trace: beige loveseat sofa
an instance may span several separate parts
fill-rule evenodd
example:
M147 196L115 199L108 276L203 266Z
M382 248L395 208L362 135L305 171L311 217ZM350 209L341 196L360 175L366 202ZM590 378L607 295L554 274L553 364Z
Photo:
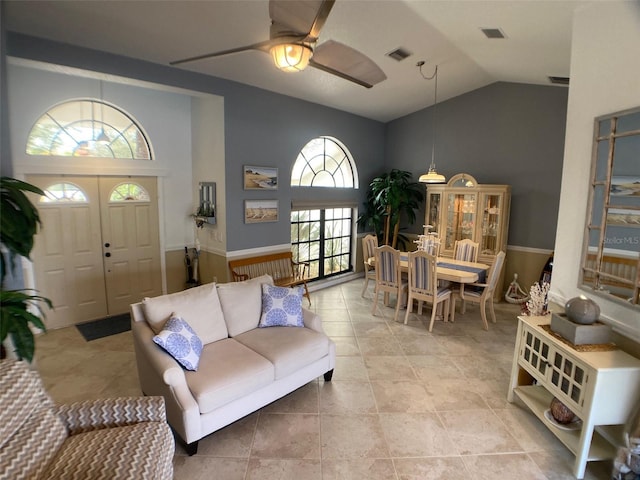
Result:
M319 315L302 308L304 327L277 326L265 328L258 327L262 311L262 284L273 284L272 278L266 275L247 281L222 284L208 284L173 294L147 299L131 306L132 327L138 372L142 391L148 395L160 395L165 398L168 422L185 443L189 454L196 454L198 440L247 415L323 375L326 381L330 381L335 364L335 344L324 334ZM154 335L159 333L172 314L180 315L196 333L203 345L197 371L186 370L169 354L153 342Z
M173 479L174 438L165 418L164 402L161 397L135 397L102 399L55 406L43 388L39 375L23 361L3 360L0 364L0 480L38 479L145 480Z

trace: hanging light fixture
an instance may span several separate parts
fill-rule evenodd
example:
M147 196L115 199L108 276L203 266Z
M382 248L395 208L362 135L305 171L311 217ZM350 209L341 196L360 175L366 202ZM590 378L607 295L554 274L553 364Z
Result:
M419 182L432 184L445 183L447 179L442 175L437 173L435 165L435 154L436 134L437 130L436 125L437 115L436 117L437 105L437 82L438 66L436 65L434 74L430 77L425 76L422 72L422 66L426 63L423 61L419 61L416 66L418 66L421 74L424 79L429 80L434 79L434 94L433 117L433 137L432 144L431 161L428 172L419 177Z
M109 144L111 141L104 131L104 114L103 91L103 83L100 79L100 98L101 120L101 129L100 133L96 139L96 142L102 144Z
M313 52L309 46L303 44L287 43L271 46L270 52L277 68L286 72L296 72L304 70L308 65Z

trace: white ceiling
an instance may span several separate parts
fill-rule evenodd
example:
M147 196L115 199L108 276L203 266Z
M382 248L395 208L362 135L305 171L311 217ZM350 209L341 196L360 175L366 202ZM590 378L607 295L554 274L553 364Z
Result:
M439 64L438 101L444 100L498 81L550 85L548 76L569 76L571 31L573 11L590 2L557 0L337 0L321 32L319 43L331 38L359 50L377 63L389 78L369 90L314 68L295 74L282 73L274 67L269 56L259 51L249 51L187 64L177 67L232 80L386 122L433 104L433 82L423 79L415 64L426 59L425 74L431 75L435 64ZM167 65L171 60L252 44L269 38L268 0L145 1L21 1L4 1L5 26L9 30ZM402 46L413 54L399 63L384 54ZM479 28L501 28L507 39L487 39Z

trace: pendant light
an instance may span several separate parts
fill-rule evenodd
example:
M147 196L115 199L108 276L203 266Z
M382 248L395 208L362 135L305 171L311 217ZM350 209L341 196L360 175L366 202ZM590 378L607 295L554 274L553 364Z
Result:
M435 150L437 127L436 129L437 111L437 82L438 66L436 65L434 74L430 77L425 76L422 72L422 66L426 63L423 61L416 63L420 70L420 72L424 79L429 80L434 79L434 94L433 117L433 136L431 157L431 161L428 172L420 176L419 183L437 184L447 182L444 176L437 173L435 165Z
M101 129L100 133L96 139L96 142L102 144L109 144L111 141L104 131L104 114L103 91L103 83L100 79L100 98L101 120Z

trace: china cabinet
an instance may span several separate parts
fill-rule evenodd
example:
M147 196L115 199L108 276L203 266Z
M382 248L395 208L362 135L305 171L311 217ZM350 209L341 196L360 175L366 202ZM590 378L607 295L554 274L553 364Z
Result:
M509 217L511 187L507 185L498 185L478 184L475 178L465 172L452 177L446 185L440 184L427 186L427 201L425 217L425 224L433 226L432 231L438 234L441 242L440 256L452 257L456 240L469 239L479 244L478 262L491 265L500 250L506 253ZM501 298L503 291L503 274L496 289L496 298Z
M574 475L583 479L587 462L613 458L621 441L622 426L640 399L640 360L618 349L592 349L588 351L578 351L548 331L550 316L520 316L519 320L507 401L513 402L517 396L575 456ZM569 424L558 424L550 413L550 404L555 396L574 413L577 419Z

